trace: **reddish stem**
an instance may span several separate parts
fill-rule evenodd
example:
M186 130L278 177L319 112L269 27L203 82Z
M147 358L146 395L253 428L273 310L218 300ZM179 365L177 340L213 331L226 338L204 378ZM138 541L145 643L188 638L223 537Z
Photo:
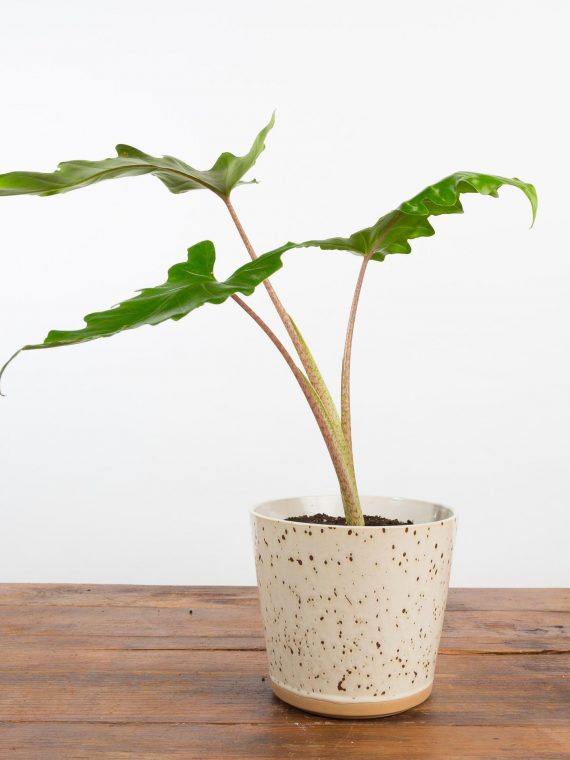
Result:
M341 423L344 436L347 442L348 449L352 465L354 469L354 462L352 442L351 419L350 396L350 381L351 355L354 329L357 310L361 291L364 278L368 264L373 254L373 250L364 257L361 265L356 285L348 322L342 365L341 378Z

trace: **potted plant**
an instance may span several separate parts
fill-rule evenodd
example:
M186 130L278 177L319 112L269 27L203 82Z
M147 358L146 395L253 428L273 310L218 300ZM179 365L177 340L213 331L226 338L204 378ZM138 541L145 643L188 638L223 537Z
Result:
M286 244L259 256L255 251L229 198L265 148L265 139L274 122L273 116L244 156L222 153L210 170L200 171L171 156L156 158L127 145L117 145L117 156L99 161L62 162L53 173L11 172L0 176L0 195L53 195L118 177L153 174L174 194L206 188L224 203L251 259L222 282L214 276L215 250L213 242L201 241L188 249L186 261L173 265L164 284L148 288L108 310L86 315L85 326L71 331L51 330L43 342L23 346L1 370L0 375L19 352L72 345L171 319L178 320L204 304L220 304L230 299L265 333L289 367L306 400L326 444L339 484L339 496L285 499L260 505L252 511L256 563L272 685L279 698L304 709L326 715L368 717L390 714L417 705L430 695L446 601L455 527L454 512L442 506L406 499L361 496L358 490L353 457L350 409L350 373L352 340L360 293L369 263L383 261L387 255L410 253L412 239L435 234L429 217L462 212L460 196L466 192L495 196L502 185L518 187L530 200L534 221L537 205L535 187L519 180L471 172L458 172L426 188L367 228L348 236ZM347 251L361 258L349 317L342 365L340 414L304 338L268 279L281 268L286 252L312 246L327 251ZM297 358L241 296L249 296L262 282L287 333Z

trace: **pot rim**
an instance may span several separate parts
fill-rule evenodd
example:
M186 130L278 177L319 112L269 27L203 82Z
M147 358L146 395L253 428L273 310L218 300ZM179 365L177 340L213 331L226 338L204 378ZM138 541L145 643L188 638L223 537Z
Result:
M341 497L337 494L322 494L318 495L285 497L261 502L250 508L250 515L252 519L259 518L274 522L283 523L289 525L299 525L303 526L312 525L318 526L318 523L301 522L271 515L264 514L258 511L261 508L279 505L281 503L298 501L301 508L304 499L324 500L329 499L338 501ZM408 497L396 496L386 496L366 494L360 494L362 500L371 499L377 499L395 502L405 502L417 505L433 507L445 511L445 515L428 520L413 522L414 526L419 526L456 521L456 512L450 508L440 503ZM374 531L382 530L386 531L401 530L410 526L402 525L386 526L359 526ZM326 525L327 529L349 530L355 527L348 525Z

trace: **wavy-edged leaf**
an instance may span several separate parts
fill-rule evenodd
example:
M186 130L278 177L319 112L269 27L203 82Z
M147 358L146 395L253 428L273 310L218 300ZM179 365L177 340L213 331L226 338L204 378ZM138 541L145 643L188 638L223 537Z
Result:
M10 362L22 351L51 348L81 343L104 337L109 337L118 333L145 325L156 325L169 319L178 320L207 303L220 304L236 293L250 295L259 284L281 268L281 251L270 252L242 266L224 281L217 281L213 273L215 258L215 249L212 241L203 241L188 249L187 261L175 265L169 269L166 282L158 286L141 290L138 295L117 305L109 310L89 314L84 318L85 327L76 330L66 331L53 330L49 332L43 343L26 345L13 355L0 371L0 378Z
M0 176L0 195L34 194L46 196L70 191L102 181L121 177L151 174L157 177L175 194L197 189L208 189L223 197L228 197L233 188L244 183L241 179L253 166L265 147L265 139L274 124L274 114L268 124L259 132L247 154L240 157L228 152L222 153L210 169L203 171L195 169L182 161L170 156L154 157L127 145L117 145L117 157L94 161L71 161L60 163L56 171L49 173L25 172L11 172Z
M318 247L325 250L342 250L361 255L372 254L371 259L383 261L387 254L411 252L410 240L434 235L435 231L428 217L437 215L463 213L460 196L465 193L477 193L498 198L498 189L504 185L511 185L521 190L531 202L533 224L536 215L537 207L537 195L534 186L516 178L510 179L498 176L468 172L457 172L426 188L415 196L381 218L373 226L357 231L348 238L338 237L321 240L311 240L300 243L287 243L279 249L282 253L293 248L308 247Z

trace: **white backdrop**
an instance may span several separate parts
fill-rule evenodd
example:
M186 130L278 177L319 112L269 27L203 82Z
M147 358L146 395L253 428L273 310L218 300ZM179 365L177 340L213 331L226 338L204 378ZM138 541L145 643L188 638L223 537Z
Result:
M228 2L22 0L2 5L0 169L52 170L59 160L110 157L117 142L128 142L151 154L169 153L205 169L223 149L243 153L276 106L278 123L253 174L262 184L237 190L233 200L259 252L292 240L350 234L452 170L466 169L520 177L536 184L541 204L536 226L529 232L530 206L517 190L504 187L499 200L468 196L465 215L436 219L437 236L415 242L413 254L370 265L361 303L353 359L354 425L361 492L432 499L456 508L461 518L453 580L454 585L520 586L566 585L570 582L568 457L570 440L568 193L567 35L570 5L561 0L450 2ZM335 491L335 478L315 424L282 360L260 331L231 303L201 309L183 320L72 348L25 354L7 372L0 407L0 580L6 581L242 584L254 582L247 508L263 499ZM7 358L20 345L42 339L49 328L80 328L83 316L164 280L168 266L184 259L187 246L209 237L218 247L220 276L247 260L222 203L204 191L173 197L155 178L115 181L54 198L0 198L0 355ZM274 282L336 390L345 321L360 260L348 254L308 250L291 253ZM251 300L276 324L262 291Z

